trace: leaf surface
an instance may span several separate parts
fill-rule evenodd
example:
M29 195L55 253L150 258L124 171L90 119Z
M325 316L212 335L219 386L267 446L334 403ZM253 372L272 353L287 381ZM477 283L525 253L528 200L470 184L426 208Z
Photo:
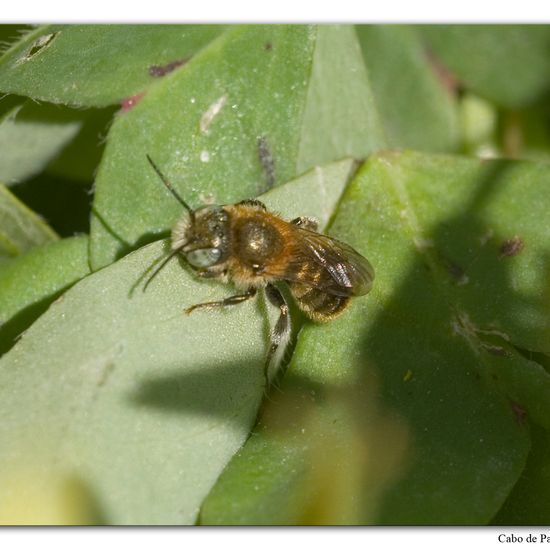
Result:
M141 92L156 84L163 72L167 73L182 66L198 51L225 31L223 26L205 25L47 25L41 26L26 34L0 58L0 91L27 96L40 100L74 106L99 107L120 103L123 99Z

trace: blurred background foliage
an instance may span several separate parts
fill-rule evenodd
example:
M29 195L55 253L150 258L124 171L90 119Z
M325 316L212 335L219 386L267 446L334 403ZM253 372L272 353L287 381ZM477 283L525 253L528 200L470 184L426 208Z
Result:
M304 27L273 26L255 27L156 25L0 25L0 353L5 423L0 440L13 450L1 456L0 523L414 524L549 524L550 350L550 233L545 216L550 203L550 25L372 25ZM166 343L164 360L155 356L155 341L144 337L128 318L170 301L170 289L131 314L115 282L134 279L156 248L139 248L166 235L180 209L161 193L143 158L150 152L192 204L232 202L272 190L278 210L324 216L334 234L368 252L377 272L374 295L329 327L305 325L285 362L290 366L254 424L263 391L245 366L258 363L251 343L262 331L250 327L250 357L228 367L221 379L159 378L137 390L126 380L134 404L151 405L156 421L122 445L121 457L80 450L65 424L76 409L55 408L80 387L61 363L86 370L108 336L98 330L101 292L117 308L115 325L134 329L135 347L143 340L142 364L159 369L162 361L177 365L186 360ZM118 419L125 430L138 419L83 389L91 409L79 413L80 421L97 429L98 442L112 442ZM217 438L171 449L185 456L180 467L165 465L176 457L157 453L148 465L147 449L135 441L156 436L161 447L171 438L214 430ZM65 314L84 313L89 303L90 349L75 349L54 330ZM21 426L46 418L45 430L71 460L62 466L34 441L32 428L20 439ZM110 342L105 364L134 365L126 349ZM173 402L191 431L162 424ZM124 460L133 460L139 447L141 469L129 468L144 485L125 475ZM202 317L197 327L214 339L226 334ZM57 315L49 305L80 280ZM213 368L212 357L193 352L189 361ZM367 162L353 171L348 164L329 164L349 156ZM309 198L326 179L328 194L315 202ZM222 339L247 330L246 320L235 316L235 330ZM180 298L189 299L198 289L190 278ZM174 286L184 278L175 270L167 275ZM32 457L18 468L18 451ZM113 414L100 418L97 401ZM212 401L229 401L212 413ZM191 346L190 331L178 343ZM163 467L172 477L161 482ZM127 399L122 391L112 402ZM184 385L200 388L194 395Z

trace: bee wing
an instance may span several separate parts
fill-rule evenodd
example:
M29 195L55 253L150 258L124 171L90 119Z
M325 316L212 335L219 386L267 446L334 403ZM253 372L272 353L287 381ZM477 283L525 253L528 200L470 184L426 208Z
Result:
M370 291L374 277L374 270L369 261L350 246L345 243L321 234L297 227L298 235L298 242L297 249L291 260L285 279L322 289L327 293L339 296L358 296L366 294ZM313 262L316 268L304 273L304 267Z

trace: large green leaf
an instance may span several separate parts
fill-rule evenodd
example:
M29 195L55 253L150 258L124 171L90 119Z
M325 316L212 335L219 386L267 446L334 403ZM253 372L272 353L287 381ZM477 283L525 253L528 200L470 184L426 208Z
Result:
M17 199L4 185L0 184L0 263L22 254L31 248L57 239L55 232L40 218Z
M306 75L308 89L304 111L298 153L296 172L300 173L316 165L347 156L362 158L386 144L381 121L377 111L369 76L364 66L359 42L352 26L336 25L324 25L318 27L310 74Z
M143 279L156 260L167 252L167 242L156 242L81 280L52 305L0 362L0 519L1 523L100 522L123 524L193 524L202 501L228 460L246 440L264 392L262 367L268 335L265 301L251 302L224 312L199 312L189 317L183 314L184 306L228 295L233 290L218 283L199 280L174 259L143 293ZM265 195L265 204L291 218L300 215L317 216L323 227L328 222L353 167L352 161L342 161L314 171ZM79 489L81 513L64 515L59 511L73 499L75 483ZM25 501L27 514L20 512Z
M80 236L61 240L38 247L15 259L0 269L0 354L6 351L12 344L15 338L46 310L50 303L69 286L89 273L87 257L88 236Z
M51 105L38 105L30 101L19 101L18 104L8 109L0 117L0 149L2 153L0 157L0 179L8 184L12 184L26 179L40 172L78 133L86 115L69 109Z
M262 26L243 26L233 28L201 52L182 70L168 75L129 111L121 114L113 124L97 178L91 232L91 262L94 269L106 265L130 250L164 233L179 206L161 185L144 156L149 153L185 199L194 207L209 200L226 203L257 195L270 186L279 184L318 164L349 156L364 156L379 146L382 140L357 40L352 27Z
M526 418L548 429L550 425L550 374L534 359L550 354L548 284L550 236L545 214L550 206L548 165L507 162L489 162L413 153L383 153L370 158L346 192L330 231L369 256L377 273L372 295L356 300L344 316L326 325L308 325L301 333L288 372L261 421L259 429L227 467L202 508L201 521L208 524L378 523L387 524L486 524L495 516L522 472L530 446Z
M550 43L550 27L546 25L433 25L421 27L431 49L440 60L454 73L461 83L478 94L504 107L517 108L531 103L550 90L550 60L548 54Z
M48 25L39 27L26 35L8 50L0 60L0 91L28 96L35 99L75 106L100 107L121 102L125 98L143 91L158 81L161 74L182 65L199 50L223 32L224 26L197 25Z
M457 106L451 90L447 89L437 76L416 30L409 26L381 25L357 25L357 31L376 101L386 134L388 146L434 151L456 151L460 144Z

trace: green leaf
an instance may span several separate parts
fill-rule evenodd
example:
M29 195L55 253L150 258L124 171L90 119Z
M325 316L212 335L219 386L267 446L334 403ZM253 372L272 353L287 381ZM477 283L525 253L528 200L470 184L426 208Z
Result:
M307 325L301 333L280 392L273 392L273 403L266 408L258 430L227 467L202 507L201 522L207 524L487 524L498 511L522 472L530 446L525 417L548 429L550 425L550 375L538 359L548 361L550 318L548 295L550 236L545 214L550 207L550 194L545 190L550 173L549 165L523 162L490 162L414 153L384 153L372 156L345 193L330 231L368 256L376 271L374 289L369 297L356 299L345 316L325 325Z
M81 236L61 240L35 248L4 266L0 270L0 354L4 353L13 343L15 338L46 310L50 303L68 287L89 273L87 258L88 236Z
M527 105L539 98L550 89L550 61L548 54L550 43L550 28L546 25L431 25L422 27L423 33L432 51L456 76L460 82L475 93L504 107L515 108Z
M180 209L147 162L145 154L150 155L188 203L195 207L210 200L219 203L230 203L259 194L269 187L289 180L316 164L329 162L347 156L365 156L381 142L364 67L352 27L244 26L233 28L201 52L182 70L168 75L133 108L117 118L110 131L106 150L97 177L91 229L91 262L94 269L104 266L133 248L165 233Z
M308 81L308 88L299 146L296 173L300 173L317 164L321 164L347 156L362 158L384 145L385 138L376 108L371 84L362 59L360 45L352 26L338 25L323 25L318 27L312 63L311 74L307 75Z
M263 394L263 365L267 342L266 306L262 299L222 312L198 312L191 316L183 315L184 306L229 295L233 290L221 284L198 279L174 259L143 293L143 281L156 261L167 253L167 242L156 242L81 280L50 307L0 362L0 523L40 523L51 520L50 508L62 508L68 497L64 488L69 481L86 488L83 509L96 509L96 516L79 522L98 521L119 524L194 524L200 504L227 462L247 438ZM315 214L325 225L333 211L353 167L352 161L343 161L316 170L265 195L265 204L289 217ZM24 495L28 496L26 509L32 514L14 516ZM75 519L57 514L56 521L64 523Z
M78 112L51 105L38 105L27 100L5 111L0 119L0 149L3 153L0 157L0 178L8 184L15 183L26 179L40 172L78 133L82 124L83 114Z
M225 30L223 26L203 25L48 25L38 28L26 35L0 59L0 91L28 96L35 99L75 106L99 107L119 103L125 98L143 91L158 82L158 73L179 67Z
M451 90L446 89L434 70L416 30L412 27L400 25L361 25L356 27L363 54L389 146L432 151L456 151L460 143L458 116L456 101Z
M53 241L58 238L54 231L39 217L16 198L4 185L0 184L0 263L22 254L32 248Z

